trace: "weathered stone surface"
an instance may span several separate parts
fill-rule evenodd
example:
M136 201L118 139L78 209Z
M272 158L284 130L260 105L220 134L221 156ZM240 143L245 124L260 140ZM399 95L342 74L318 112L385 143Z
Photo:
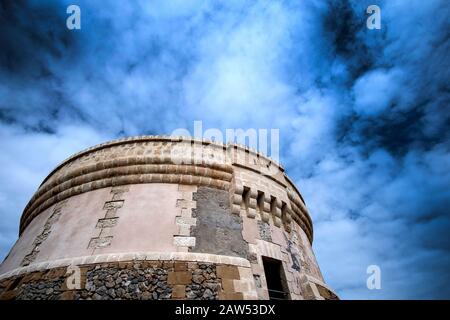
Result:
M117 201L107 201L104 205L104 210L118 209L122 207L123 207L124 202L123 200L119 200Z
M234 279L231 279L226 278L222 279L222 289L225 291L229 292L233 292L235 291L234 284Z
M257 221L258 231L259 229L259 234L262 240L270 242L272 242L272 240L270 226L268 223L261 221Z
M205 279L206 278L201 275L193 275L192 278L192 282L199 284L203 282Z
M237 267L235 266L221 265L216 267L217 271L217 276L223 279L240 279L239 271Z
M62 300L73 300L75 296L75 292L73 291L65 291L60 295L59 299Z
M193 235L196 239L196 243L192 251L199 252L235 256L246 257L248 252L248 244L244 240L242 234L242 218L236 215L231 214L229 194L228 192L207 187L198 187L197 191L194 195L194 199L197 203L197 223L192 232Z
M181 236L175 236L174 239L174 245L184 247L194 247L196 244L196 239L195 237Z
M219 293L219 299L222 300L243 300L243 294L239 292L227 292L221 291L223 292Z
M147 261L140 263L105 263L83 267L84 273L84 280L80 289L68 290L66 284L66 275L63 268L51 270L45 273L36 271L37 278L33 273L25 276L0 281L0 299L25 299L29 300L60 299L100 300L119 299L182 299L191 297L195 299L217 299L221 287L220 281L215 274L216 270L214 264L202 264L182 262L156 262ZM192 282L192 274L196 275L197 283ZM176 269L185 269L185 271L173 271ZM208 275L208 281L204 275Z
M188 263L186 262L175 262L174 265L174 271L186 271L188 267Z
M57 222L61 215L61 211L67 201L61 201L60 203L56 204L54 208L52 213L45 223L43 231L36 237L33 243L33 248L31 252L24 257L21 263L22 266L27 266L33 262L34 262L39 252L40 247L50 234L52 229L53 224Z
M332 292L326 288L320 285L316 285L317 288L320 294L320 296L328 300L338 300L339 298Z
M206 300L210 300L214 299L214 295L212 291L209 289L205 289L204 294L203 292L202 298Z
M119 217L114 217L116 218L109 218L99 219L97 223L96 228L100 229L105 228L110 228L116 226L118 222Z
M312 240L312 223L301 195L279 166L265 157L243 147L199 142L200 152L195 162L186 161L193 152L193 141L186 142L159 137L140 137L106 144L82 152L60 165L46 178L25 209L21 221L19 241L0 267L0 275L16 269L15 273L29 272L22 277L12 277L7 284L0 281L0 297L32 299L72 297L76 299L159 299L180 298L205 299L232 298L232 293L241 292L244 298L254 297L265 299L267 294L262 257L280 260L293 298L305 298L297 280L304 273L309 277L306 283L323 283L322 277L310 245ZM67 265L89 265L82 275L82 288L70 291L64 280L67 275L56 273L37 274L33 271ZM173 162L172 151L177 148L178 163ZM320 295L331 297L329 292L323 289ZM160 260L151 265L146 259ZM222 266L201 264L208 261ZM228 266L240 266L239 272ZM284 241L284 236L288 236L291 243ZM320 291L313 286L315 296ZM18 269L22 264L31 267ZM184 263L173 263L180 258ZM275 175L271 169L280 169ZM64 201L68 205L62 210Z
M186 286L184 285L175 285L172 290L172 297L175 299L184 299L186 295Z
M179 271L175 272L169 272L168 277L168 283L171 284L188 284L191 282L192 278L192 272L188 271Z
M106 247L111 245L111 242L113 237L111 236L107 236L105 237L100 237L92 238L88 246L89 248L96 249Z

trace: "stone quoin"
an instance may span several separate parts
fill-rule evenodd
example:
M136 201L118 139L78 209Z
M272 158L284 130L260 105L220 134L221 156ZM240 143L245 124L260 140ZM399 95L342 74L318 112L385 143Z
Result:
M25 208L20 221L19 238L0 267L0 299L222 299L226 300L255 299L337 299L336 294L325 284L312 249L313 231L312 222L301 194L280 165L269 158L241 145L217 143L210 141L170 136L143 136L116 140L95 146L74 155L55 168L42 183ZM76 287L67 283L74 267L79 268L80 285Z

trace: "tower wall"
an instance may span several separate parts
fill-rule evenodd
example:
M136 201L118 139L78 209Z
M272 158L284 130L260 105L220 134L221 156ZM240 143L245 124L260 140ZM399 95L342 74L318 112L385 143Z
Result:
M324 282L312 249L313 228L311 220L302 197L281 166L268 158L244 147L232 144L225 145L191 139L147 136L118 140L99 145L76 154L57 167L43 182L27 205L21 218L19 238L0 268L0 299L269 299L269 294L265 275L263 259L280 262L286 299L331 299L337 297Z

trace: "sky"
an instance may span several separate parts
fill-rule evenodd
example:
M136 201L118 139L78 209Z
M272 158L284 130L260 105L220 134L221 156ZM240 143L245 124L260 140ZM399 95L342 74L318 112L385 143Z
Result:
M97 143L129 135L168 134L179 127L193 131L194 120L202 121L203 128L280 129L280 161L303 195L314 224L314 250L326 282L344 299L450 299L450 136L449 87L450 7L447 0L411 1L322 0L270 1L240 0L214 1L175 0L169 1L0 1L0 261L6 256L18 235L19 218L25 205L47 174L59 163L72 154ZM66 29L66 7L75 3L81 8L81 30ZM366 8L372 3L381 7L381 30L368 30ZM381 269L381 290L369 290L366 285L367 268L375 264Z

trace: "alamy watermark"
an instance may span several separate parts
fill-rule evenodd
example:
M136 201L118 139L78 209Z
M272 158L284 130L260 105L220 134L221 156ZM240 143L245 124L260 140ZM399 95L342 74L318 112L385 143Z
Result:
M74 4L72 4L67 7L66 12L69 15L66 20L66 27L70 30L81 30L81 10L79 6ZM381 8L377 5L369 5L366 10L366 13L371 15L366 19L366 25L369 30L377 30L381 29Z
M375 5L371 5L367 7L366 13L371 15L367 18L366 25L369 30L371 30L377 29L377 30L381 29L381 10L379 6Z
M77 5L69 5L66 10L66 13L70 15L68 17L66 20L66 27L70 30L80 30L81 28L81 10L79 6Z
M280 159L280 136L279 129L273 128L250 128L246 129L238 128L228 128L224 130L216 128L209 128L204 130L202 121L194 121L193 134L187 128L179 128L172 131L171 136L189 139L195 138L189 148L185 145L175 145L171 151L171 161L176 164L195 164L207 162L229 163L235 160L238 152L243 152L234 147L227 147L221 156L210 152L209 141L212 142L226 145L227 143L244 145L242 146L259 153L270 159L271 162L278 164ZM261 163L266 174L276 174L279 170L277 166L269 166L268 167L266 162ZM250 158L241 157L239 161L252 161ZM253 159L252 165L258 165Z
M81 271L79 267L74 265L72 265L67 267L66 274L68 276L66 280L66 285L67 289L72 290L77 290L81 289Z
M367 279L366 284L368 289L371 290L380 290L381 288L381 268L377 265L369 265L366 271L369 276Z

